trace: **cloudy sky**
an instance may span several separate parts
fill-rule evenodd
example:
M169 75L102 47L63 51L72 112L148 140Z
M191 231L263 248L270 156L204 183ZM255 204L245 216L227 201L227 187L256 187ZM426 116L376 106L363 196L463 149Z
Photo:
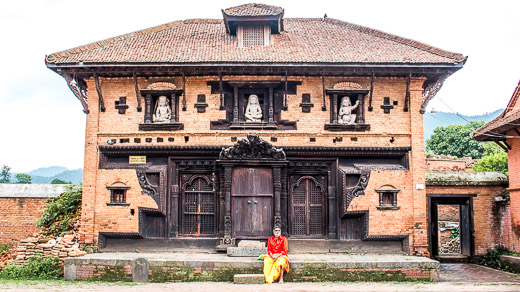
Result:
M156 0L138 1L100 0L78 1L53 0L27 1L19 0L3 2L0 12L0 31L2 42L0 49L3 67L0 71L0 165L10 165L15 172L25 172L40 167L59 165L72 169L83 167L83 157L85 118L80 103L70 91L62 78L44 67L44 55L99 40L177 20L195 18L222 18L221 9L251 2L234 0L220 1L162 1ZM322 17L325 13L330 17L370 27L423 42L447 50L470 56L464 68L449 78L435 100L428 107L437 111L454 111L469 115L481 114L505 107L520 77L518 70L520 66L520 19L517 14L520 8L520 1L446 1L442 0L430 1L358 1L322 1L282 0L260 2L280 6L285 9L285 17Z

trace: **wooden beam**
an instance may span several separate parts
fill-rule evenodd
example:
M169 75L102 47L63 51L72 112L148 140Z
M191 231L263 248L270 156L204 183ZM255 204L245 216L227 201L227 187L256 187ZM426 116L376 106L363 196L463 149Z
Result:
M99 105L101 112L105 112L106 109L104 104L104 100L102 94L101 87L99 81L99 77L97 73L94 73L94 78L96 89L98 95L99 101Z
M502 143L504 143L506 147L510 150L512 149L511 146L506 142L508 141L502 141Z
M518 135L519 137L520 135L520 131L516 128L514 128L514 130Z

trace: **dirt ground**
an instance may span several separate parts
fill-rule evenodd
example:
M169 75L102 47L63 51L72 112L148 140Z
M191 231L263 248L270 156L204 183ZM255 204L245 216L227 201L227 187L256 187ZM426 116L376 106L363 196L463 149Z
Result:
M418 282L366 282L334 283L330 282L320 283L295 283L252 285L227 283L203 282L179 283L118 283L78 281L74 282L58 281L0 281L0 291L18 291L22 292L41 291L65 291L69 292L92 291L126 292L179 291L207 291L211 292L230 291L347 291L440 291L444 292L459 291L520 291L520 275L513 274L476 265L468 264L441 264L441 281L436 283Z

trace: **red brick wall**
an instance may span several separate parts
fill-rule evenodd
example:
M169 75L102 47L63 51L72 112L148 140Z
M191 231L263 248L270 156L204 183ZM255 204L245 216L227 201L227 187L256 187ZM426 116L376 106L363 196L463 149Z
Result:
M473 212L475 236L475 255L483 255L487 253L487 249L495 248L499 245L503 245L507 240L508 236L507 229L502 226L505 213L495 201L495 197L503 193L504 187L488 186L427 186L427 194L466 194L477 195L473 199Z
M0 198L0 244L8 244L13 247L20 240L28 237L37 231L36 222L45 205L45 200L48 198L4 198Z

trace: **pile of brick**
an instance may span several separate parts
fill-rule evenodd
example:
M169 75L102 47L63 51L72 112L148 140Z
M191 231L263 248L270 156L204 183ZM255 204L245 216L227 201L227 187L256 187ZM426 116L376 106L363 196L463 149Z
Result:
M67 257L76 257L86 255L87 252L81 250L77 239L77 234L76 232L62 236L64 237L46 238L42 235L36 234L32 237L22 239L17 247L9 251L5 251L0 254L0 270L6 265L13 262L17 264L24 264L29 258L39 254L46 256L52 255L59 258L62 265L63 259Z
M446 242L441 245L440 253L443 254L460 253L460 237L458 236Z

